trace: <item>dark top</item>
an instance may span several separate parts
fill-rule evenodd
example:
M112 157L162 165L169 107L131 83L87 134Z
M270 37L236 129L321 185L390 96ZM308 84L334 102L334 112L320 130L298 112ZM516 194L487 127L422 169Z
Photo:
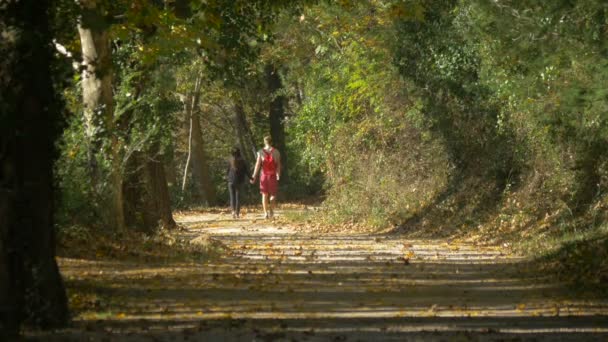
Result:
M237 184L241 184L247 179L249 179L249 170L246 163L242 157L238 158L234 160L235 167L233 167L232 162L232 156L228 162L227 177L229 183Z

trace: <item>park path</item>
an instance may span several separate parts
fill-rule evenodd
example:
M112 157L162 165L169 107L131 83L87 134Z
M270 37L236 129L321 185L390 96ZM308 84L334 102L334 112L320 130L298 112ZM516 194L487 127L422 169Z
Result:
M166 340L319 341L444 340L479 341L513 338L517 340L589 340L608 341L608 302L573 293L562 284L528 270L526 261L495 247L482 247L446 240L412 240L390 235L312 233L303 228L265 220L253 214L237 221L222 213L189 212L177 215L179 223L185 227L181 234L186 240L208 235L221 242L230 250L218 258L204 262L149 264L107 261L60 260L61 271L73 286L93 287L107 301L99 312L84 312L75 317L74 327L48 335L31 335L34 340L122 340L153 341Z

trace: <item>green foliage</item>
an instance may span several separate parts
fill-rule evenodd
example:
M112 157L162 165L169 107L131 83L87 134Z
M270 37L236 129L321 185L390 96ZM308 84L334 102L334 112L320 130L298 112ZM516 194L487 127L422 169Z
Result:
M380 42L387 34L388 26L380 23L390 12L386 11L378 21L369 15L375 10L382 10L367 4L350 7L350 12L322 5L312 9L304 15L312 22L299 25L323 26L323 30L317 29L310 39L310 52L316 59L299 72L306 97L289 129L291 145L301 151L309 170L323 172L326 176L327 199L328 211L334 220L362 220L376 226L384 226L388 222L397 223L409 217L428 202L446 180L447 172L428 173L430 169L447 170L445 156L442 148L423 123L417 122L420 132L413 129L419 104L411 101L407 93L407 84L400 80L397 70L386 63L391 57L389 48ZM340 11L342 16L335 20L336 11ZM429 156L422 161L424 155Z
M327 216L336 221L361 221L378 227L393 225L416 229L419 234L481 233L496 239L518 239L539 236L563 245L575 232L595 229L607 219L598 212L608 185L608 93L603 85L608 79L606 4L601 1L500 1L462 0L438 1L233 1L188 1L187 15L148 1L107 3L108 12L118 18L110 22L115 68L116 131L102 134L102 138L119 137L124 166L133 153L146 152L166 159L175 179L182 177L188 150L184 99L193 92L197 79L202 80L200 105L194 111L203 128L202 136L214 185L222 203L227 201L225 178L226 160L231 149L238 143L234 115L236 106L243 109L248 127L247 148L257 147L269 130L268 113L273 98L285 97L289 181L281 189L293 198L324 192ZM87 178L87 156L82 144L83 130L80 118L71 117L61 145L62 156L58 164L66 221L74 213L87 213L92 221L104 201L93 200L98 209L86 210L86 200L105 195L103 189L90 189L82 180ZM268 88L265 67L276 65L284 88L272 93ZM182 206L195 205L188 192L174 186L172 190ZM64 32L59 41L77 55L78 45ZM73 113L79 113L77 90L66 93ZM251 202L258 199L256 187L248 187ZM73 7L65 3L62 8L73 17ZM109 160L99 161L106 168Z
M511 2L502 6L473 2L464 7L462 12L472 20L463 28L467 35L480 43L483 62L482 82L489 85L498 101L504 104L501 116L501 124L511 126L520 146L520 157L529 167L536 168L540 159L553 160L552 165L545 162L541 172L555 184L554 190L562 192L562 196L574 210L583 210L601 190L597 186L599 178L599 165L606 160L606 145L608 122L605 91L597 86L606 80L606 44L602 37L605 24L605 4L596 1L573 3L565 1L555 1L549 5L536 1Z
M133 167L135 158L157 158L165 161L181 159L177 164L168 163L168 172L173 175L172 183L183 168L181 161L185 155L179 128L184 127L182 95L192 91L192 78L174 77L181 72L205 73L206 86L201 90L207 95L215 89L218 101L203 101L195 111L205 123L215 125L220 130L204 129L213 179L219 191L224 192L225 159L234 143L225 117L226 109L215 111L210 109L212 105L228 106L231 97L225 99L224 94L234 92L233 87L252 75L252 65L259 50L258 43L269 39L268 25L275 17L278 9L290 4L283 1L187 1L187 11L181 12L153 1L119 2L98 1L97 5L103 15L95 18L98 30L107 30L111 40L114 87L114 111L111 125L97 125L96 140L99 151L92 160L86 151L87 139L81 118L80 93L80 76L76 75L66 94L73 116L68 117L69 125L61 142L62 155L57 164L57 173L62 192L60 214L65 220L85 224L96 222L105 225L100 219L111 198L111 172L118 172L127 184L133 181L132 177L142 167ZM77 36L75 19L90 13L71 3L62 3L57 12L56 24L58 41L74 56L80 56L80 44ZM61 20L60 14L68 15L73 19L71 31ZM173 187L174 199L187 198ZM111 161L119 157L118 163Z
M594 227L602 220L595 205L606 189L606 95L600 85L605 83L605 40L599 39L603 34L605 6L599 2L579 3L560 1L547 5L536 1L514 2L452 1L443 2L418 1L389 3L360 2L341 6L321 4L310 7L299 17L284 17L282 23L289 30L279 36L270 52L291 67L285 78L291 82L290 96L304 95L301 103L291 100L297 114L289 122L290 145L299 152L309 173L321 171L326 177L327 211L334 219L363 221L380 226L403 223L432 234L470 233L479 229L487 236L515 240L531 236L541 227L555 227L546 234L557 241L561 235Z
M60 155L55 166L55 175L58 180L60 203L57 220L59 225L65 225L79 223L88 224L99 221L98 209L97 205L100 201L96 198L95 193L89 182L82 181L88 179L90 175L87 171L89 168L86 148L82 143L84 136L82 132L84 131L82 120L77 117L73 116L69 118L69 122L59 143Z

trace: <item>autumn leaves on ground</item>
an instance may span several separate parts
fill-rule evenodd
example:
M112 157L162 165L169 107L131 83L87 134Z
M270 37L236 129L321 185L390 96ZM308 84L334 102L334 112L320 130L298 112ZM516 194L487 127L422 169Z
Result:
M501 247L479 246L471 242L456 240L409 239L386 232L336 232L292 219L316 215L315 207L284 205L275 221L263 220L259 211L249 209L241 220L233 220L226 211L190 211L177 214L176 219L182 228L176 232L161 234L146 241L135 237L94 243L95 248L77 248L78 239L88 239L83 232L61 237L59 262L67 288L74 320L71 328L51 333L32 333L30 337L42 340L187 340L336 340L402 340L407 337L425 339L493 340L502 338L579 340L608 338L608 301L588 296L535 271L533 264Z

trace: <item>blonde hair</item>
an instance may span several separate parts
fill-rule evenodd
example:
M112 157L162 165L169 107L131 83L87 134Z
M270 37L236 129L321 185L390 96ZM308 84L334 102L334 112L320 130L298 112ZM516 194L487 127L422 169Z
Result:
M268 135L264 137L264 142L268 145L272 145L272 137Z

